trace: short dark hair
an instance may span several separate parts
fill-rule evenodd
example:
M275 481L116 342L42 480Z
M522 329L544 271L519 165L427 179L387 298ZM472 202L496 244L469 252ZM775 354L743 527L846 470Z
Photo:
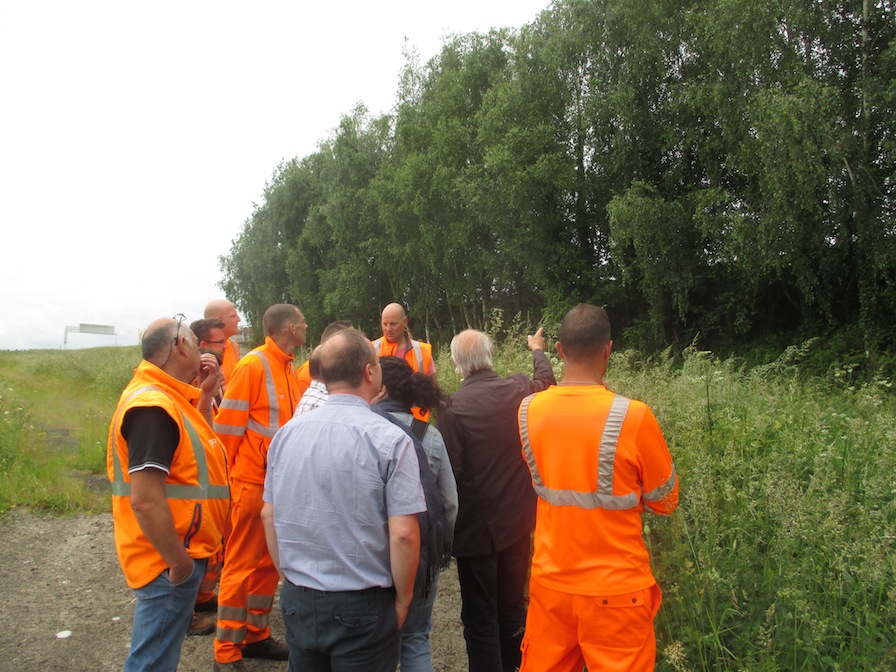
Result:
M572 360L588 360L598 357L611 338L611 326L606 312L603 308L592 305L580 303L566 313L561 323L560 332L560 341L564 356Z
M210 333L211 329L224 329L225 327L224 322L217 318L205 318L194 321L190 324L190 328L196 336L199 341L206 341L210 340Z
M382 369L382 380L387 392L389 399L397 401L410 408L415 406L425 410L440 410L446 398L439 386L435 376L429 376L415 371L405 359L394 356L384 356L379 358Z
M361 384L365 367L369 364L378 365L377 357L369 340L360 330L350 329L343 329L332 336L318 348L318 363L320 370L320 376L325 384L343 383L352 388L358 388Z
M265 312L262 319L262 324L264 332L266 336L271 336L279 334L289 325L298 322L298 316L299 310L295 305L282 303L270 306Z

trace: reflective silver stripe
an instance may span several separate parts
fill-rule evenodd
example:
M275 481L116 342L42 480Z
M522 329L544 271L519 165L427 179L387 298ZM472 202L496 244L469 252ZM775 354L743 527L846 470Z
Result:
M549 488L545 485L538 469L530 441L528 429L528 408L535 394L524 398L520 408L520 429L523 451L532 476L534 490L540 498L555 506L575 506L586 509L601 508L609 510L624 510L638 507L640 499L639 492L634 492L620 496L613 495L614 464L619 435L630 403L629 399L616 395L613 400L601 438L597 475L598 489L595 493L571 490L560 490Z
M227 641L240 644L244 641L247 631L247 627L243 626L237 629L225 628L218 626L216 630L216 639L220 641Z
M374 346L378 354L380 349L381 349L383 339L382 337L377 339L374 342Z
M247 618L247 624L258 628L267 628L270 624L270 611L261 614L250 612Z
M274 381L268 358L261 352L254 350L248 355L254 355L261 359L264 367L265 375L265 383L268 399L269 413L268 424L266 428L259 423L249 420L247 428L263 436L271 438L274 436L279 428L279 401L277 397Z
M534 393L524 398L521 403L520 410L519 421L522 444L522 447L532 478L534 490L538 493L540 489L544 489L544 484L536 463L533 452L531 448L528 430L528 407L535 395Z
M245 427L214 422L213 424L213 428L216 434L221 435L231 435L240 436L244 435Z
M643 500L652 502L660 501L664 498L674 489L677 479L675 467L673 462L672 467L672 471L668 480L653 490L643 495Z
M252 594L247 594L247 605L249 609L272 609L274 602L274 595Z
M636 492L621 496L606 495L593 492L583 492L571 490L553 490L543 486L535 487L536 493L546 501L555 506L575 506L585 509L601 508L608 510L625 510L635 508L639 502L639 498Z
M211 499L229 499L230 495L229 486L211 485L200 485L166 484L164 487L166 499L206 500ZM131 493L131 482L112 482L112 494L124 497L129 497Z
M219 620L229 620L244 621L248 614L247 608L223 605L219 604L218 607L217 616Z
M261 424L255 421L250 418L247 424L247 429L248 429L258 434L272 439L277 430Z
M419 342L412 339L411 342L413 350L414 351L417 363L417 371L421 373L426 373L423 369L423 362L422 349Z
M198 433L195 427L182 411L178 409L187 434L197 467L197 485L171 484L164 485L166 499L204 500L209 499L230 499L230 489L228 485L211 485L205 451ZM135 390L121 403L114 419L116 429L113 433L113 466L114 479L111 484L112 494L118 496L129 497L131 493L131 482L125 481L118 453L117 444L119 414L132 399L148 391L155 391L167 397L174 403L169 395L155 385L146 385Z
M228 398L224 398L221 403L220 409L224 409L240 411L249 411L250 406L248 401L239 400Z
M598 457L598 467L597 492L602 495L613 495L615 458L620 434L630 402L627 398L617 395L613 399L603 430Z

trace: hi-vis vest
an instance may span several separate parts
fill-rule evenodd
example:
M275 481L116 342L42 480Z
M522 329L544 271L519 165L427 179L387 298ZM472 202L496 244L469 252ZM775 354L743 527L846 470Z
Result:
M405 352L404 357L414 371L427 375L432 371L432 357L431 346L409 338L406 332L404 336L410 343L410 348ZM379 357L388 356L391 350L397 352L397 345L390 344L381 336L372 342ZM413 407L411 411L414 417L425 422L429 422L431 412L424 413L419 407Z
M643 538L642 512L646 509L664 515L674 512L678 501L678 483L675 467L656 419L645 404L614 394L601 385L584 386L556 386L525 398L518 409L522 452L531 472L533 487L539 497L531 578L554 590L580 595L618 594L645 589L654 583Z
M405 354L404 358L411 364L415 371L426 374L429 367L424 368L425 361L423 351L420 342L412 339L407 339L410 341L411 347ZM387 353L383 352L384 337L380 337L373 342L374 347L379 356L383 356ZM414 361L409 361L407 355L413 351Z
M177 532L190 556L199 559L213 556L221 546L224 524L229 512L230 496L224 447L202 416L189 401L200 394L197 388L172 378L145 360L136 368L135 375L122 394L110 427L107 455L107 474L111 483L116 549L128 586L138 588L151 582L168 567L142 530L131 507L130 495L131 479L128 473L128 445L121 433L121 425L127 410L138 407L160 407L177 423L180 438L165 485L165 492Z
M228 383L224 398L214 419L214 429L227 449L231 478L249 483L262 484L265 478L268 447L278 429L292 417L299 399L299 383L292 356L283 352L268 336L264 345L254 349L241 360Z

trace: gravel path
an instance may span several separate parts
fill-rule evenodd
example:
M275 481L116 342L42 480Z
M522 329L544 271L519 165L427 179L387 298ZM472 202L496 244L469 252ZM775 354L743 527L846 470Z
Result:
M124 581L114 551L111 514L53 517L15 508L0 518L0 669L19 672L45 672L66 671L114 672L121 670L128 649L133 611L133 594ZM466 658L460 622L460 598L455 569L453 564L443 575L434 610L432 642L435 672L462 672L466 670ZM212 672L212 637L188 637L183 648L179 672ZM249 660L246 664L249 672L286 671L286 662ZM274 635L282 639L283 627L277 604L271 617ZM59 633L70 632L69 636L60 639Z

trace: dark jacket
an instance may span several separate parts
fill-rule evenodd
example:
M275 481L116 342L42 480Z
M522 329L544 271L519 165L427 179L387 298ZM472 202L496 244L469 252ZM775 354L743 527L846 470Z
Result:
M523 398L556 383L550 363L542 350L533 352L533 380L521 373L503 377L491 370L476 371L467 378L440 414L437 425L444 438L457 482L459 508L455 531L453 553L457 558L493 554L506 548L534 529L536 500L528 468L522 456L518 424L518 408Z

